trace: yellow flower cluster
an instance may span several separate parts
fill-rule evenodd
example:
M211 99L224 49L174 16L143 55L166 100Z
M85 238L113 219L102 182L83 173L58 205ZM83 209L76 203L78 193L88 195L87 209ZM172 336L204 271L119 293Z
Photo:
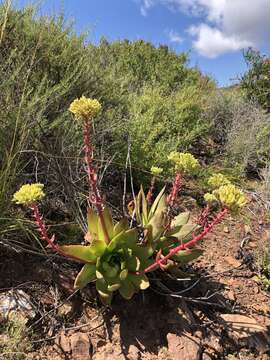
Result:
M160 175L163 171L163 168L155 167L157 166L152 166L150 172L151 170L151 174L155 176L156 176Z
M211 189L216 189L224 185L228 185L232 183L223 175L224 174L219 173L212 175L208 180L208 184Z
M175 163L175 170L178 171L182 171L188 173L194 173L199 167L199 163L198 161L192 154L188 153L180 153L176 151L172 151L168 156L168 160L171 161Z
M213 194L216 198L221 204L229 209L233 212L236 212L241 208L247 203L247 200L245 196L241 190L234 185L232 184L227 184L229 185L224 185L213 191Z
M42 199L45 195L43 191L44 184L36 183L34 184L26 184L21 187L13 196L12 202L13 201L17 203L17 204L30 205L35 202Z
M101 109L101 104L95 99L85 98L87 97L83 96L79 99L76 99L70 104L69 111L74 114L75 118L78 120L87 120L94 117L98 114Z
M216 201L218 201L216 197L216 196L211 193L206 193L204 196L204 200L208 203L212 203Z

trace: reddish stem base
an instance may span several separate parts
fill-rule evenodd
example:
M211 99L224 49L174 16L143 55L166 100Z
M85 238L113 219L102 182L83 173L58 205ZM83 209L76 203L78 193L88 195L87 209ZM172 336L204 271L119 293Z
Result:
M144 273L146 273L154 270L161 266L166 264L169 259L175 254L182 250L184 250L190 248L194 246L200 241L212 230L214 226L220 222L225 216L228 212L228 209L223 209L210 224L205 227L202 233L194 237L193 238L193 239L188 242L184 244L182 244L170 250L170 252L165 256L163 258L157 257L156 261L144 270Z

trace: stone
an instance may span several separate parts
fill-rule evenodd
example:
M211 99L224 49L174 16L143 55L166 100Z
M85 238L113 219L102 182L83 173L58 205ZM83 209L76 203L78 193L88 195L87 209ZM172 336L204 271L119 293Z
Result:
M69 353L71 350L70 340L69 337L64 334L64 332L62 332L59 337L58 340L58 345L60 346L64 353Z
M91 359L90 354L90 343L89 338L87 334L81 332L77 332L71 336L70 340L72 355L72 359L75 360L89 360Z
M202 351L200 343L200 340L191 335L187 333L181 333L181 335L177 335L172 333L167 334L168 348L168 352L172 359L177 360L199 360L201 356L201 351Z
M66 303L64 304L58 308L57 313L59 316L63 317L70 316L72 314L73 310L72 305L68 303Z
M11 316L17 316L21 318L25 318L25 323L29 319L34 318L36 314L31 301L29 295L24 292L24 291L20 289L18 290L11 290L0 295L0 311L1 317L7 319Z
M225 260L228 264L234 268L237 268L241 266L241 262L238 260L234 258L236 257L231 256L227 256L226 255Z

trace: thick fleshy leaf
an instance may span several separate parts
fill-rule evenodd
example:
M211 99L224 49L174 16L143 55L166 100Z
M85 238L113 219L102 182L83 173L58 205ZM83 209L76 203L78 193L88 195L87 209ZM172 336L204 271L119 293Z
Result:
M104 228L101 220L99 216L98 219L98 240L103 241L107 244L108 244L113 237L114 229L113 221L112 218L110 210L108 208L104 208L103 215L104 223L106 230L106 232ZM107 237L107 233L108 234L109 240Z
M148 220L148 205L143 188L141 187L135 202L136 218L138 222L139 223L143 226L145 226L147 224Z
M122 270L119 276L120 280L123 281L127 278L128 274L128 270L127 269L123 269L125 270Z
M108 290L111 292L113 292L117 290L121 287L121 284L119 283L114 283L116 284L108 285Z
M165 185L163 188L157 196L154 202L151 207L149 214L149 218L151 218L151 216L155 214L156 211L165 211L167 206L166 204L165 193L164 195L165 189Z
M98 216L95 211L91 208L89 208L87 214L88 230L89 236L85 239L87 239L87 241L91 242L98 239Z
M90 246L91 251L98 257L102 256L107 247L106 243L104 241L98 240L93 240Z
M147 228L150 230L151 228L151 233L150 231L151 237L151 241L156 241L161 235L164 231L167 217L165 212L163 211L158 211L152 216L151 220L150 220Z
M104 279L98 279L96 282L96 288L102 301L105 305L109 305L111 303L112 295L112 290L111 292L108 288L108 285Z
M96 270L96 278L100 280L104 279L104 275L98 270Z
M192 248L194 249L189 249L181 251L180 251L172 257L172 259L182 264L186 264L191 261L195 260L197 258L202 255L203 251L200 249Z
M173 234L173 237L177 238L180 242L185 243L189 241L192 237L193 232L199 228L199 225L195 224L186 224L181 227L181 228L177 233Z
M130 257L126 262L126 265L127 269L133 272L138 271L140 268L140 261L138 257L134 256Z
M182 226L188 223L188 222L190 218L190 212L185 212L181 213L175 217L172 221L171 226L173 227L178 226Z
M150 285L149 281L146 275L144 274L137 275L129 274L128 276L128 280L134 285L136 289L140 289L143 290L147 289Z
M139 258L140 262L144 261L153 255L154 250L150 244L148 245L142 246L144 245L140 245L134 244L136 245L132 246L131 247L133 254Z
M83 261L90 262L95 262L97 256L92 247L93 246L75 245L64 245L59 247L66 255L74 256L74 257Z
M90 282L96 279L96 266L93 264L85 264L81 270L78 274L75 280L74 287L76 289L80 288L81 289L87 285Z
M109 245L107 247L109 251L112 251L116 249L123 248L132 248L136 243L138 239L138 234L137 229L134 228L127 231L124 231L119 234L113 238Z
M127 218L124 218L122 219L114 225L114 236L118 235L120 233L125 230L128 230L129 228L129 224Z
M112 278L116 276L119 272L119 270L120 270L118 265L112 266L105 262L101 264L103 265L102 266L104 270L104 276L107 277Z
M135 292L135 289L133 284L127 279L125 281L121 282L121 288L120 286L119 291L122 297L128 300L131 299Z

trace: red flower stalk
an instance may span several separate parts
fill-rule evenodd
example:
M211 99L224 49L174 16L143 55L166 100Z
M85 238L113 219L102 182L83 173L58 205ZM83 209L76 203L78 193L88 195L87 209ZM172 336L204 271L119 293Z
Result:
M103 213L104 205L103 200L97 187L97 173L95 168L93 164L93 147L91 142L90 133L90 120L86 119L83 125L83 132L84 148L85 156L86 170L88 178L89 186L89 202L93 204L96 208L101 222L102 227L108 243L109 241L109 237L104 218Z
M33 203L30 207L33 212L33 216L35 223L36 224L41 235L41 238L47 242L49 248L51 248L63 256L71 259L81 263L87 263L86 261L82 261L82 260L74 256L70 255L68 255L63 251L61 249L54 241L55 240L55 236L53 233L52 237L49 236L45 224L41 215L39 211L39 209L36 203Z
M201 226L204 227L206 227L208 224L209 209L209 205L207 205L202 211L196 220L196 223Z
M195 245L200 241L212 230L214 226L220 222L228 212L228 209L223 209L210 224L205 227L202 233L198 235L193 237L193 239L188 242L184 244L182 244L170 250L170 251L167 255L162 258L160 258L160 256L157 257L155 262L145 269L144 272L145 273L152 271L163 265L165 265L170 258L175 254L182 250L184 250L194 246Z
M174 203L180 190L182 183L182 177L180 172L177 172L177 173L173 182L173 184L171 192L167 199L169 205L172 206Z
M150 187L147 194L146 199L149 205L150 204L152 203L152 199L154 190L155 184L156 179L154 175L151 180Z

